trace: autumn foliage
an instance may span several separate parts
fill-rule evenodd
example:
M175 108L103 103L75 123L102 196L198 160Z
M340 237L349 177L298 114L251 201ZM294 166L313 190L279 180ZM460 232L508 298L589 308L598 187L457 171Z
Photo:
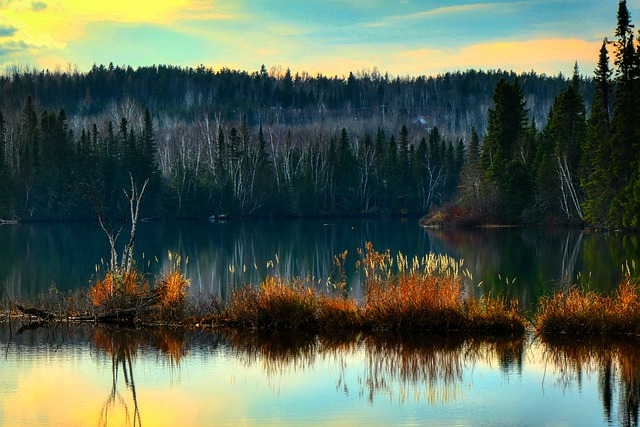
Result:
M422 259L409 259L400 254L393 258L389 251L382 253L375 251L370 243L365 250L359 252L360 258L357 265L362 275L366 288L363 302L359 302L347 295L343 274L339 275L342 280L333 284L332 290L319 290L308 280L267 277L259 287L245 286L234 292L222 321L227 324L265 330L298 330L317 331L364 330L385 332L475 330L520 333L524 332L524 321L516 302L490 297L477 298L467 296L464 291L462 278L459 272L459 263L448 257L430 254ZM346 252L336 257L336 264L342 268L346 257Z
M98 277L90 289L89 294L95 310L99 313L116 313L123 310L134 310L139 321L178 321L182 319L187 300L187 290L190 284L180 269L180 257L175 258L170 254L170 260L173 264L168 273L160 276L152 285L146 276L134 268L121 274L109 270L102 278Z
M536 318L537 331L543 335L566 334L640 334L640 293L638 281L626 276L612 295L604 295L591 290L582 290L576 287L572 287L567 290L557 292L549 296L541 298L540 305Z

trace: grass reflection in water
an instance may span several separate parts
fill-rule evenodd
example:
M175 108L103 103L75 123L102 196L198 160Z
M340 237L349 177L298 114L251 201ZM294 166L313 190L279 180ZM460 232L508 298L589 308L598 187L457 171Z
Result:
M210 412L213 402L220 402L229 423L239 421L249 407L292 405L296 414L295 404L306 405L295 394L309 389L310 401L343 402L327 408L357 407L361 400L370 411L390 410L403 412L402 408L419 408L429 414L457 409L482 418L475 405L493 402L498 406L513 404L512 396L529 401L534 409L548 402L545 396L560 402L589 394L600 400L601 415L604 423L637 425L640 390L640 356L638 339L591 338L587 340L560 341L527 334L519 338L461 334L373 334L367 333L319 335L276 332L251 332L235 329L213 331L166 328L133 329L118 327L75 325L19 330L21 325L0 322L0 342L4 343L5 366L22 366L14 373L17 378L30 373L25 361L38 352L37 364L56 366L52 361L65 354L75 360L70 366L79 366L60 392L70 394L86 390L87 379L96 392L92 398L81 398L86 408L85 425L158 425L168 416L161 411L183 411L185 425L202 424ZM79 402L64 398L56 416L71 425ZM512 418L507 408L484 415L489 419L516 423L523 418ZM35 408L24 403L21 415L3 421L17 420ZM545 415L540 412L540 422L565 414ZM6 406L17 401L0 389L7 397ZM70 375L65 364L60 369L60 375ZM267 411L251 415L266 417L274 414ZM521 388L521 383L531 381L530 388ZM260 377L268 380L268 390L261 389L265 383ZM577 416L567 408L567 416ZM30 390L16 386L15 390Z

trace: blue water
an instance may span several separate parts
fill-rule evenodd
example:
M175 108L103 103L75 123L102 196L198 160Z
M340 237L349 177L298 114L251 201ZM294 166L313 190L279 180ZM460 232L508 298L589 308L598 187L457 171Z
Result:
M593 426L637 423L640 390L637 343L604 342L575 345L549 345L529 335L522 340L477 339L457 337L414 337L405 340L377 337L331 340L202 332L114 331L102 328L65 326L18 333L18 325L0 324L0 426L176 425L187 426L235 425L443 425Z

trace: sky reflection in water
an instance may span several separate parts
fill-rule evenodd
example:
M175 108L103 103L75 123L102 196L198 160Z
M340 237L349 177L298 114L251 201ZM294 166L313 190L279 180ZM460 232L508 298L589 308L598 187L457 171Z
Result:
M392 337L355 336L332 339L311 337L200 332L114 330L88 326L27 330L17 335L19 325L1 324L2 361L0 367L0 426L43 425L289 425L476 425L483 424L522 425L596 425L637 423L640 384L638 342L612 341L568 343L546 343L528 336L522 340L427 336L402 340Z

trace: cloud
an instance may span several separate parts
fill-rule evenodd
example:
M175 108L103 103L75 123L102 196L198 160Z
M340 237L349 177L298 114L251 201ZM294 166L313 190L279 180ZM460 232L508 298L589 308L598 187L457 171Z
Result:
M0 38L7 37L12 37L16 34L17 30L18 29L12 26L8 26L0 25Z
M601 42L594 42L577 39L549 38L480 43L452 49L444 46L407 50L400 44L381 45L337 46L331 54L318 54L311 60L301 57L291 65L292 69L309 71L312 75L318 72L328 75L346 75L350 72L377 67L383 72L388 72L392 75L432 75L447 72L463 71L469 69L499 69L525 72L533 70L550 75L555 75L559 72L569 76L573 69L573 64L577 61L583 74L587 74L594 68Z
M31 5L32 10L35 11L41 11L46 9L47 8L47 4L43 2L39 1L33 1Z
M0 56L8 55L9 54L13 54L17 52L22 52L30 49L34 46L32 46L23 41L9 41L0 43Z
M490 69L507 69L517 71L528 71L532 70L553 74L571 67L574 62L590 64L595 61L600 44L578 39L547 38L533 40L486 43L480 43L453 50L435 49L423 49L403 52L396 55L392 62L396 64L403 64L413 72L425 72L431 69L439 70Z
M417 12L401 15L393 15L382 19L378 21L365 24L365 26L372 27L385 27L400 24L398 23L409 21L419 21L428 18L466 14L478 13L484 11L496 13L499 11L501 14L513 12L518 6L525 5L525 2L515 2L497 3L476 3L453 6L443 6Z

